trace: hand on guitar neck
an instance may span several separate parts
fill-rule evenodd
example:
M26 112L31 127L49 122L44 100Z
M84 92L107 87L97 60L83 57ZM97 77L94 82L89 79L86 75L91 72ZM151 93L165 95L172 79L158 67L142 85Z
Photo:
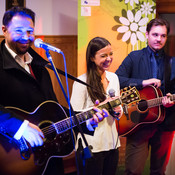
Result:
M165 94L167 95L163 97L162 100L162 105L167 108L173 106L174 105L173 96L172 94L168 93L169 94Z
M105 109L100 110L100 109L96 107L100 104L99 100L96 100L95 102L95 106L93 108L94 112L95 110L96 112L93 116L93 118L89 119L90 123L93 127L97 127L99 122L103 121L104 118L109 116L109 114L107 110Z
M123 112L123 109L121 105L118 106L118 105L114 107L111 106L112 112L113 110L114 115L116 115L116 117L114 117L111 113L109 109L109 112L105 109L100 110L97 108L95 106L99 105L99 101L97 100L96 100L94 108L92 108L96 111L96 115L91 119L90 120L92 126L98 126L98 123L102 121L104 118L110 116L108 115L112 115L114 118L119 119L121 116ZM117 98L120 98L118 97L110 97L108 98L103 102L100 104L108 103L106 102L111 101ZM100 113L102 115L99 115L99 111ZM97 123L94 123L95 122Z
M150 78L152 79L145 80L144 79L142 83L143 87L145 87L151 85L152 85L157 88L159 88L161 85L161 80L154 78ZM169 93L164 97L162 99L162 105L165 107L170 107L174 105L174 103L171 99L170 97L173 96Z

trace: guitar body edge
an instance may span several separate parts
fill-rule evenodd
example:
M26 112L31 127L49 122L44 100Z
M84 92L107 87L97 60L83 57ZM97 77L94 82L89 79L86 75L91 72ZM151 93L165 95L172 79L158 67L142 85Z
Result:
M45 138L44 145L41 147L37 147L33 148L29 147L31 154L29 160L23 160L20 154L19 149L15 143L9 143L9 140L3 136L0 135L0 149L0 175L38 175L42 174L43 170L46 168L47 162L52 156L61 158L70 155L74 149L71 130L67 130L60 134L57 134L56 130L50 134L50 132L46 133ZM20 109L13 107L6 107L11 110L15 113L37 125L42 129L42 125L46 126L51 126L57 122L68 117L65 112L61 106L57 103L53 101L46 101L37 107L35 111L31 112L24 111ZM47 131L52 131L54 127L50 127L52 129ZM73 134L74 138L75 138L74 132Z
M162 93L161 90L156 88L152 86L148 86L139 91L140 97L141 100L137 102L135 101L127 105L128 114L123 113L118 123L116 120L116 125L118 132L120 136L127 136L131 134L139 129L141 125L157 123L161 123L164 119L165 113L165 111L163 107L159 105L154 107L148 108L146 105L146 101L157 98L162 97ZM145 105L140 105L140 104L144 104Z

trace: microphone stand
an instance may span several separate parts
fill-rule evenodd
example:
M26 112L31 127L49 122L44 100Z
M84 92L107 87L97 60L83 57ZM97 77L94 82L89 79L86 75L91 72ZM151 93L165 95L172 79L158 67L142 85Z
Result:
M84 135L81 125L80 125L78 120L72 107L70 103L70 101L67 96L63 87L61 80L59 76L56 68L53 61L48 49L46 49L46 55L53 68L53 70L55 74L59 84L61 88L65 98L68 104L73 116L78 128L81 135L86 146L87 147L83 148L83 151L82 156L84 161L86 160L84 159L91 158L93 155L90 148L92 147L90 146L89 146L87 141ZM60 53L62 53L61 51ZM71 116L70 117L71 119Z

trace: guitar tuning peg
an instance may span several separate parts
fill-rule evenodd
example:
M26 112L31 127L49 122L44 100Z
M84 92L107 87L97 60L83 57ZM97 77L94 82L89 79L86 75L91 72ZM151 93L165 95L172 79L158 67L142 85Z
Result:
M127 100L128 105L131 101L132 100Z
M125 87L124 90L127 91L128 89L128 87Z
M136 97L134 98L138 100L139 98L140 97Z

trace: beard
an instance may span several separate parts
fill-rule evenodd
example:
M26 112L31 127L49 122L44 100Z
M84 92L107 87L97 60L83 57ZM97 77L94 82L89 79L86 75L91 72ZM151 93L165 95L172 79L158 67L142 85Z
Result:
M33 42L33 41L28 40L27 42L18 41L9 43L10 48L18 55L24 55L27 51L28 53L28 51L31 46Z
M28 53L28 51L30 47L20 48L22 47L17 47L15 52L16 52L17 55L24 55L27 51Z

